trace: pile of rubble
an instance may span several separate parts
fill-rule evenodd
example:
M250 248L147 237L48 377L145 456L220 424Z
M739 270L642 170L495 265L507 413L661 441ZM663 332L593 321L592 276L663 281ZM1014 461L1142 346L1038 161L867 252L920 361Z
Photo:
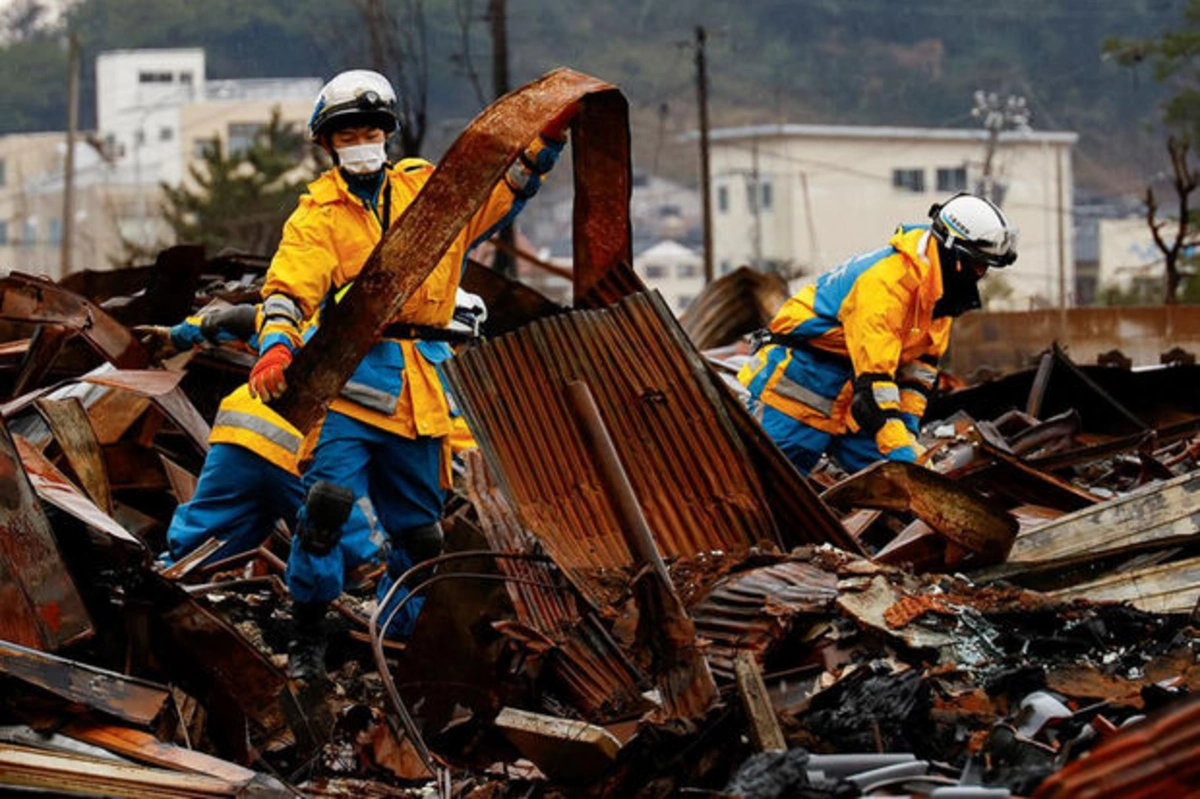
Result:
M492 336L452 360L446 375L481 447L456 465L458 487L447 511L447 554L412 570L400 583L427 601L409 642L383 641L371 623L374 572L336 603L339 629L331 651L332 692L288 682L284 639L289 605L281 578L290 538L283 524L255 550L211 564L212 545L164 571L153 563L174 507L192 494L218 400L244 380L253 357L231 346L206 348L157 364L129 327L173 323L200 306L252 299L265 264L175 247L152 268L75 276L62 286L15 274L0 280L3 500L0 504L0 785L54 794L113 796L442 796L633 795L1036 797L1188 795L1200 789L1200 646L1195 638L1200 587L1197 368L1183 362L1145 371L1078 366L1053 348L1036 369L944 395L931 406L925 438L933 469L884 463L852 476L825 465L808 481L766 440L722 375L730 350L702 355L655 294L639 292L630 272L571 311L472 266L465 282L490 302Z

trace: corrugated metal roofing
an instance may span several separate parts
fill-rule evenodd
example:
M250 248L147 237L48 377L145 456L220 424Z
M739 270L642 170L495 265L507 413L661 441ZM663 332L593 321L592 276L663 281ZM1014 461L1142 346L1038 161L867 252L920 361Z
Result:
M590 453L586 450L565 397L566 383L581 379L589 385L664 558L714 550L737 551L779 540L759 481L694 348L680 346L684 336L657 295L633 295L604 311L580 311L546 319L460 354L447 368L450 380L493 471L499 476L527 528L540 538L553 558L570 572L626 566L632 561Z

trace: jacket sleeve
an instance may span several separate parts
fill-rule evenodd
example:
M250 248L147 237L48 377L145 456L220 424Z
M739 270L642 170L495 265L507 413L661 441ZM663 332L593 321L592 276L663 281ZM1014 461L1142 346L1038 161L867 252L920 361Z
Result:
M293 350L301 346L301 324L315 315L330 288L338 261L333 239L328 210L303 196L299 206L286 223L281 242L271 262L262 291L263 300L263 324L260 333L260 351L265 351L276 344L285 343Z

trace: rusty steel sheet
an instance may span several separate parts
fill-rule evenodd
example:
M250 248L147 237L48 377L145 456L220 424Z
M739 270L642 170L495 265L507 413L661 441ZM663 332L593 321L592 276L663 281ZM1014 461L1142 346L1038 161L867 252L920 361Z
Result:
M881 461L841 481L825 491L823 497L829 504L848 508L866 508L913 513L950 541L979 556L981 563L1002 561L1011 549L1019 524L1012 515L986 498L940 474L915 464L891 461Z
M784 277L776 273L765 273L743 266L707 285L680 317L680 323L699 350L708 350L737 342L745 335L765 327L791 295Z
M75 331L64 325L38 325L28 343L28 347L22 360L19 373L13 385L12 396L20 396L40 384L49 372L55 361L69 340L75 335Z
M26 474L12 438L6 426L0 426L0 500L0 639L35 648L53 651L91 634L93 629L84 604L62 559L50 525Z
M45 419L69 469L78 479L80 485L91 499L104 513L111 515L113 511L113 501L100 446L83 405L78 398L58 400L43 398L34 403L38 413Z
M1116 731L1108 740L1103 741L1083 757L1050 776L1033 795L1034 799L1084 799L1088 797L1137 797L1141 799L1196 796L1200 789L1200 695L1191 695L1140 722Z
M91 373L80 379L85 382L120 389L150 399L187 438L199 454L206 454L209 448L208 437L211 431L208 424L178 386L185 373L166 370L117 370Z
M628 216L630 177L627 102L613 85L562 67L503 97L485 109L455 141L412 203L400 214L366 261L346 297L330 310L316 333L289 368L287 392L271 405L303 432L309 430L376 340L378 334L432 271L465 225L483 204L521 152L558 113L581 101L580 111L573 123L575 141L572 152L576 173L576 268L589 275L606 270L615 258L631 264L631 237ZM601 214L616 214L607 220L598 219Z
M519 623L535 631L557 649L547 662L554 676L565 688L574 705L590 721L603 723L636 716L650 708L642 694L651 687L649 680L620 649L610 635L597 621L593 609L567 587L557 591L543 587L554 582L554 568L549 564L529 560L499 559L496 564L503 574L522 580L505 583ZM465 452L467 493L477 513L480 528L494 550L506 552L533 552L536 547L536 539L522 528L511 506L493 480L478 449Z
M133 545L148 557L150 553L141 540L121 526L110 513L106 513L64 476L39 450L19 436L14 436L14 441L23 466L34 490L42 500L77 519L87 526L125 543Z
M153 728L170 707L171 693L167 687L24 647L5 641L0 641L0 672L23 681L68 700L146 728Z
M838 576L811 564L797 560L787 560L734 573L717 582L703 598L688 609L695 622L697 633L710 642L705 654L714 673L727 680L734 680L736 655L742 651L751 652L759 662L790 633L797 618L808 616L819 617L832 613L837 594Z
M716 550L737 552L779 541L760 484L705 372L681 352L682 333L658 296L637 294L604 311L578 311L541 320L515 332L471 348L446 364L447 378L494 473L527 529L539 537L560 567L598 604L596 591L587 588L587 573L630 565L631 558L610 500L604 494L596 463L585 447L565 397L566 383L582 379L591 387L660 552L666 558Z
M140 369L150 365L149 353L131 332L93 303L46 280L15 272L0 280L0 319L35 324L61 325L77 332L103 358L119 368Z

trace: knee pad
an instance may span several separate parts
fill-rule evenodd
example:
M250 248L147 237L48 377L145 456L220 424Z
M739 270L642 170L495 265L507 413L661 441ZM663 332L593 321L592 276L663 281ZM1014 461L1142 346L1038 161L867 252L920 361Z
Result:
M350 516L354 503L354 493L348 488L325 481L317 481L310 489L299 515L297 534L301 546L310 553L319 556L327 554L340 542L343 527Z
M442 554L444 546L444 536L440 523L435 522L408 528L399 532L398 537L400 546L404 548L414 564L434 558Z

